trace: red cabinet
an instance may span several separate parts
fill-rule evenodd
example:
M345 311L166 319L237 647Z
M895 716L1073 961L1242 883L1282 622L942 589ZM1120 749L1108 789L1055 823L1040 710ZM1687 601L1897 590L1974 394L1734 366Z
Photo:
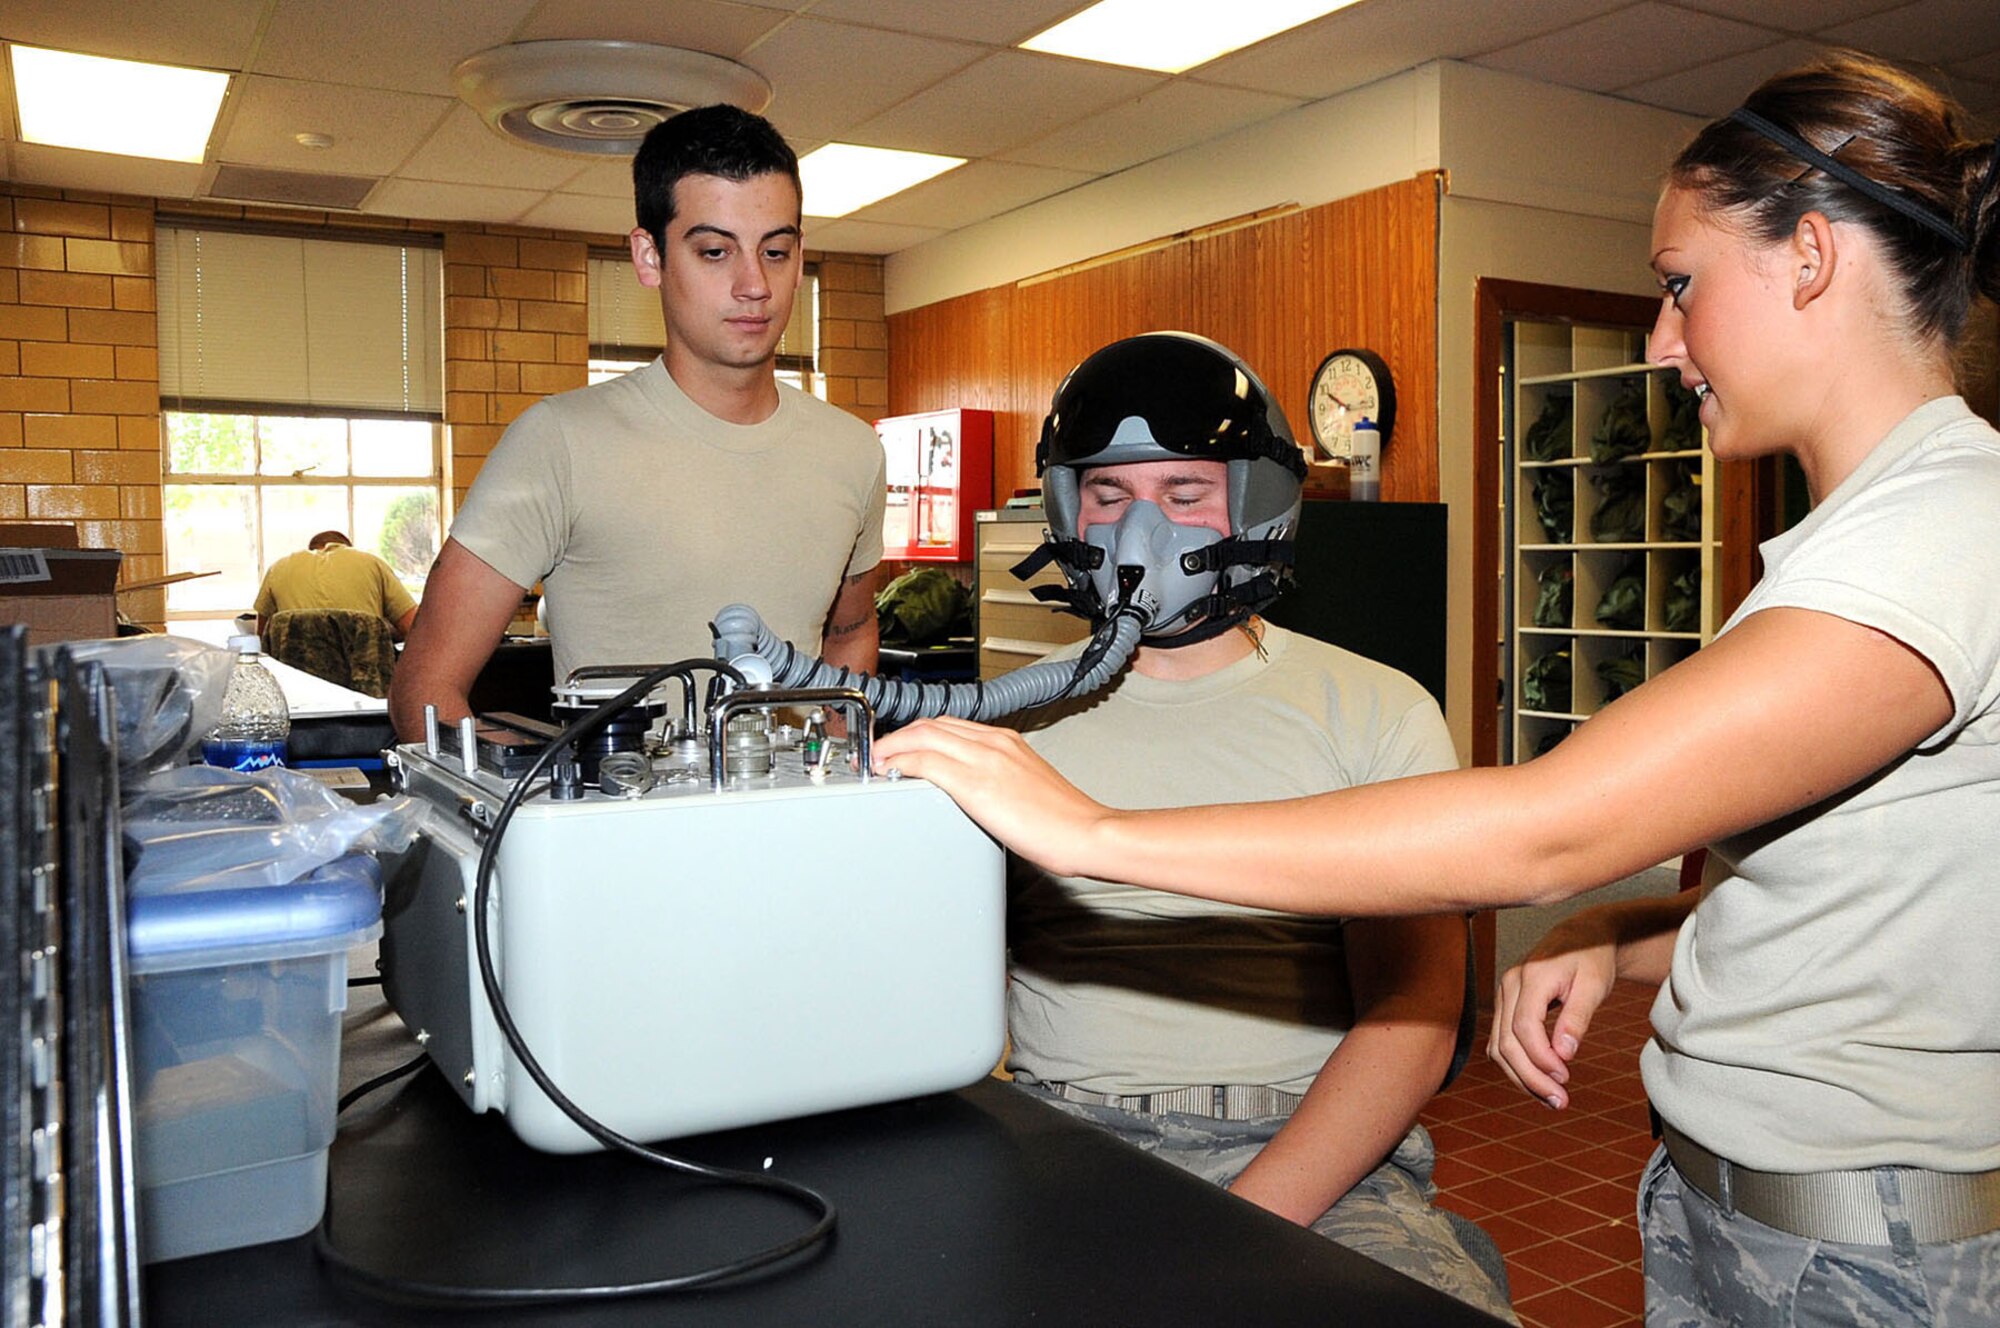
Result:
M967 562L973 557L973 512L992 505L993 411L954 409L880 419L874 424L886 450L887 494L884 530L885 560Z

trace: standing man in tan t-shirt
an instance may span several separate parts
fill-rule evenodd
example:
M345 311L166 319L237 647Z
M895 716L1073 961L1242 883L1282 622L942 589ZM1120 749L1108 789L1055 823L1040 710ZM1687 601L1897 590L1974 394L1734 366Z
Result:
M803 274L801 193L795 155L767 121L731 106L711 106L678 114L649 133L633 164L639 222L628 239L640 283L659 291L668 338L661 359L618 380L545 399L512 425L484 466L431 573L420 618L403 655L389 702L398 731L406 740L421 735L426 702L448 723L468 713L467 693L528 587L543 583L558 678L580 664L661 662L708 652L707 619L720 606L740 599L759 609L777 633L841 666L872 671L877 660L874 594L885 492L882 448L867 424L775 382L775 355Z

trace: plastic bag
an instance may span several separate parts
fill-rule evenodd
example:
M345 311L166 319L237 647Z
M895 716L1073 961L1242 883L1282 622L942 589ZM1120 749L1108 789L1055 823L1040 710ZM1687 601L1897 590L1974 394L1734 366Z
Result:
M1550 461L1569 457L1573 398L1566 392L1552 395L1545 401L1536 419L1523 436L1523 450L1529 460Z
M1566 713L1570 711L1572 675L1570 653L1564 649L1542 655L1527 666L1523 674L1522 695L1528 709L1545 713Z
M1701 428L1698 415L1699 401L1695 394L1669 378L1665 385L1668 416L1659 445L1659 451L1695 451L1701 447Z
M71 642L44 650L66 649L75 661L100 663L116 697L116 725L121 777L129 793L133 780L181 765L221 718L225 691L236 660L235 652L190 639L163 634Z
M409 847L424 816L422 803L407 796L384 798L366 805L351 802L309 775L280 767L246 773L206 766L184 766L145 779L124 807L128 890L135 895L285 883L350 852L393 853Z
M1603 688L1603 701L1608 704L1645 681L1645 670L1642 656L1636 650L1626 655L1604 659L1594 666Z
M1673 542L1699 542L1702 534L1702 503L1701 478L1698 464L1690 461L1679 461L1669 467L1666 490L1662 500L1661 539Z
M972 595L970 589L940 567L916 568L897 577L877 595L875 603L881 644L895 646L918 646L946 640L955 633L970 634L972 630Z
M1570 469L1544 472L1535 476L1532 487L1536 516L1551 542L1562 544L1572 542L1574 495Z
M1599 504L1589 517L1593 540L1604 543L1629 543L1641 540L1645 527L1645 489L1643 472L1633 467L1623 467L1591 475L1591 482L1599 491Z
M1650 430L1646 418L1646 396L1644 380L1627 380L1607 409L1592 436L1591 457L1594 462L1603 464L1645 452L1651 444Z
M1565 562L1545 568L1538 577L1539 589L1533 616L1533 624L1540 627L1567 628L1571 625L1573 609L1573 571Z
M1670 632L1693 632L1698 630L1700 612L1701 574L1697 566L1674 577L1669 583L1663 606L1663 628Z
M1617 577L1601 596L1595 610L1596 619L1601 627L1612 630L1634 631L1643 628L1645 611L1645 587L1640 575L1628 571Z

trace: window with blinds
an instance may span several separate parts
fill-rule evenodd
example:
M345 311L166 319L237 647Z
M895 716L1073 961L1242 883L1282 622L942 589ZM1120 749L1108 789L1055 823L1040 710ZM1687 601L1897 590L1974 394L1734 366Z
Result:
M412 243L379 243L161 226L157 249L161 393L165 403L273 404L441 416L443 404L441 250Z
M413 242L390 243L161 225L157 249L159 344L165 471L163 518L168 569L206 574L168 588L167 616L182 631L224 633L229 619L249 608L266 569L321 529L339 529L358 547L383 557L412 590L419 591L440 542L442 526L442 314L440 249Z

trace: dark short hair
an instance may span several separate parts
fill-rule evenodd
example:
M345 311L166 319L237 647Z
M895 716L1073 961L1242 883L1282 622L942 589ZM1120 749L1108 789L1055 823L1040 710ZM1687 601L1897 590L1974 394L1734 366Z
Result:
M1994 142L1969 138L1960 110L1940 92L1892 64L1854 52L1837 52L1764 82L1744 103L1744 109L1882 187L1906 205L1901 210L1820 170L1740 115L1711 123L1682 151L1668 174L1672 184L1695 193L1704 209L1762 244L1780 243L1808 211L1867 228L1883 246L1913 334L1956 349L1964 334L1970 308L1979 294L2000 299L2000 190L1993 189ZM1921 211L1940 224L1925 225L1909 213Z
M310 539L308 545L309 550L318 550L330 544L337 544L351 547L352 542L345 533L337 530L326 530L314 534Z
M649 130L633 162L637 225L664 249L666 228L675 215L674 186L687 174L706 174L741 183L759 175L783 173L802 195L797 156L774 127L762 117L732 105L721 104L689 109L671 117Z

